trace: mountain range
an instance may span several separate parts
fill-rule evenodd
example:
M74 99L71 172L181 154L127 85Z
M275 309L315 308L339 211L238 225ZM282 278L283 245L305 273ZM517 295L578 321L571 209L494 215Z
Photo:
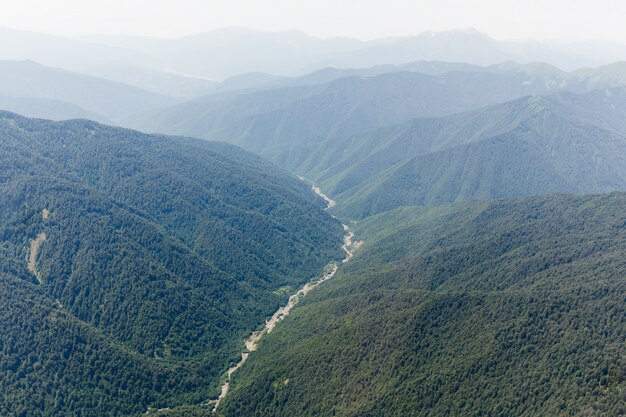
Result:
M410 66L417 70L426 68L430 74L399 70L372 76L349 75L321 84L298 84L295 78L290 86L219 93L125 119L122 123L144 130L188 135L229 142L259 154L282 167L318 182L331 196L339 201L334 213L353 218L360 218L407 204L439 204L478 198L503 198L554 192L593 193L626 189L626 142L625 109L622 64L616 64L591 71L563 72L544 64L522 65L507 63L487 68L439 63L415 63Z
M184 76L220 81L226 78L248 72L264 72L279 75L299 75L329 66L344 68L367 67L383 64L400 64L422 60L435 60L451 62L465 62L478 65L490 65L510 60L522 63L545 62L566 70L603 65L613 62L626 60L626 46L616 43L600 42L559 43L544 41L500 41L473 29L421 33L414 36L376 39L369 41L341 37L322 39L298 31L266 32L240 28L226 28L198 34L170 39L114 36L93 36L81 38L70 38L6 29L0 30L0 59L22 60L29 59L51 66L74 70L89 69L98 73L97 66L116 67L121 71L130 68L143 68Z
M221 140L237 144L276 161L269 148L283 149L320 138L366 130L408 120L420 116L437 116L460 112L508 100L529 94L546 91L544 85L525 84L523 76L486 73L456 72L433 76L415 72L402 71L367 77L354 76L342 77L323 84L301 85L241 93L237 91L210 95L167 108L158 109L124 119L120 123L146 131L155 131Z
M439 118L422 118L395 126L343 137L330 138L315 152L299 162L299 166L341 202L337 207L338 212L347 216L360 218L407 204L434 205L462 200L516 197L541 194L550 192L599 193L626 189L626 127L625 121L626 90L620 88L583 94L563 93L546 96L525 97L514 101L470 112Z
M18 111L28 116L56 119L77 118L81 117L101 121L108 121L135 113L140 113L158 107L171 105L177 102L175 98L158 94L128 85L78 73L44 66L31 61L0 61L0 99L4 104L3 110Z
M239 417L516 416L609 417L626 415L626 309L626 47L618 44L497 40L471 29L377 39L317 38L297 31L269 32L232 28L172 39L114 36L60 37L0 28L0 415L10 417Z

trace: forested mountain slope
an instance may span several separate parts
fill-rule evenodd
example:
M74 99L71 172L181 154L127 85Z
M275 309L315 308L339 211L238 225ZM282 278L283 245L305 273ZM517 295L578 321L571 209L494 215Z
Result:
M253 92L233 92L212 95L125 119L123 124L146 131L179 134L222 140L242 146L286 167L283 149L301 145L316 150L320 141L336 135L354 133L409 120L416 117L438 116L456 113L510 100L524 95L546 92L544 83L525 84L525 75L515 74L456 72L434 76L413 72L393 72L372 77L350 76L315 85L300 85Z
M318 122L316 113L327 107L340 113L324 115L332 117L328 123L334 124L351 117L369 115L374 121L364 117L360 122L366 126L388 124L416 117L442 116L514 99L526 95L565 91L584 93L599 89L626 87L626 64L619 62L604 66L567 72L542 62L523 64L509 61L487 66L481 66L464 63L435 61L417 61L399 65L383 65L361 68L324 68L296 77L285 77L262 73L247 73L227 79L214 87L206 96L144 114L134 115L123 120L127 125L145 130L194 135L211 138L215 131L223 129L227 140L246 145L246 127L239 127L239 121L255 122L256 118L274 120L282 114L291 112L300 115L298 119L310 118L312 122ZM290 126L288 120L276 125L276 132L259 134L260 146L264 146L269 134L289 145L286 126Z
M254 156L230 145L185 138L146 135L86 121L54 122L25 118L9 113L0 113L0 265L3 317L0 334L0 415L121 415L144 412L148 406L160 407L201 402L217 392L219 377L240 349L240 342L283 302L292 290L318 274L329 261L340 257L342 226L323 211L325 205L306 184Z
M263 340L257 352L235 376L234 384L219 414L225 416L448 416L452 415L561 416L614 416L626 414L626 357L623 351L626 335L624 296L626 289L626 193L589 196L552 195L521 200L465 203L437 208L407 207L372 217L356 225L357 239L365 240L356 257L342 269L340 275L307 298L273 333Z
M335 212L347 217L360 218L407 204L439 204L478 198L502 198L554 192L595 193L626 189L625 154L626 140L625 87L592 90L600 86L623 85L619 64L587 71L567 73L542 63L521 65L510 62L487 67L431 62L420 62L381 70L390 72L370 77L348 76L322 84L301 85L250 92L221 93L146 114L127 122L145 130L187 134L231 142L257 153L286 169L312 179L339 202ZM330 69L292 80L321 79L350 71ZM403 67L432 74L396 70ZM518 97L537 92L543 96Z
M306 152L296 147L287 153L301 156L293 166L295 171L315 180L332 197L338 200L337 213L358 218L408 204L432 205L471 199L503 198L554 192L594 193L626 189L626 89L597 90L586 94L561 93L543 97L529 97L471 112L439 118L416 119L410 122L358 134L335 137L322 142L317 150Z

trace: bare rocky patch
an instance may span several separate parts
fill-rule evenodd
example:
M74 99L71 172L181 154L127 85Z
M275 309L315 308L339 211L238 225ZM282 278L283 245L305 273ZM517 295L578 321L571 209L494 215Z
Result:
M37 269L36 263L38 255L39 250L41 246L46 239L46 234L43 232L37 235L36 239L31 240L28 262L28 269L37 279L40 284L42 284L41 274Z

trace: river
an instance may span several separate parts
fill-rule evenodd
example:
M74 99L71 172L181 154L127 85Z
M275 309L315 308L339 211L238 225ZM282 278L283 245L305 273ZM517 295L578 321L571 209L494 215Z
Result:
M241 352L241 360L227 370L224 381L221 386L220 394L217 399L209 400L207 403L212 406L213 413L215 413L221 402L226 396L229 390L232 376L248 359L251 353L257 349L258 343L265 335L270 333L278 323L288 316L294 306L313 289L325 282L333 278L339 267L338 262L332 262L327 268L325 272L321 277L306 284L295 293L290 296L287 303L276 311L270 319L266 321L265 325L262 329L255 332L245 341L245 350ZM346 254L345 258L341 262L342 264L348 262L353 256L352 248L353 244L352 240L354 235L347 224L342 224L345 232L342 248ZM335 201L324 194L317 186L313 185L312 190L327 202L327 210L335 205Z

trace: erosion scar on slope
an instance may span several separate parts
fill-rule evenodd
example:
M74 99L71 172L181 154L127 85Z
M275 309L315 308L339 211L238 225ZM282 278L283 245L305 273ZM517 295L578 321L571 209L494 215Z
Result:
M212 405L212 410L214 414L222 401L228 393L232 376L248 359L251 353L257 349L258 343L264 336L272 331L278 323L284 319L298 302L312 290L324 282L333 278L339 267L338 262L333 262L329 266L323 276L316 280L310 282L305 285L298 291L290 297L287 304L279 308L270 319L266 321L265 326L260 330L255 332L246 340L245 344L246 350L242 352L240 361L227 370L224 381L221 386L221 390L217 399L209 400L204 404ZM345 263L352 259L353 253L351 249L353 244L352 239L354 235L349 229L348 225L342 224L345 232L342 249L346 252L346 257L340 262ZM312 190L327 202L327 210L335 205L335 201L323 194L319 188L313 185ZM300 180L305 180L301 176Z
M38 253L42 243L46 240L46 234L43 232L37 235L36 239L32 240L31 241L28 262L28 269L37 279L40 284L42 284L41 276L37 269L36 264Z

